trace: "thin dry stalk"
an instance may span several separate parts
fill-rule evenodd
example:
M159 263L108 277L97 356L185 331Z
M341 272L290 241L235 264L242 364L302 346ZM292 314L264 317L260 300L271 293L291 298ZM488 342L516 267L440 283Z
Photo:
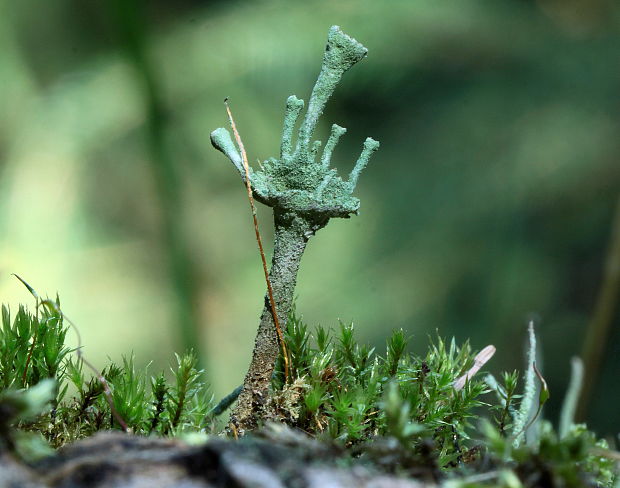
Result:
M289 357L287 348L278 317L274 298L272 285L269 276L265 254L263 248L261 235L259 230L257 214L252 191L247 154L233 118L232 113L228 104L228 98L224 102L234 136L241 153L245 174L245 181L253 219L255 233L262 262L265 279L267 287L271 310L278 338L283 355L284 362L285 382L288 382L289 376Z

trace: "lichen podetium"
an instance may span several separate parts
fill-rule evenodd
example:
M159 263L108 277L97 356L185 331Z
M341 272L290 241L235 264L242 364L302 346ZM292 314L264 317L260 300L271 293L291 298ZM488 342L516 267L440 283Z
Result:
M361 43L343 33L338 26L332 26L329 33L320 73L313 89L305 116L299 130L296 144L294 148L292 138L296 122L304 105L303 101L294 96L287 98L279 159L271 158L262 163L262 169L249 171L253 197L258 201L273 208L275 231L274 250L269 278L272 285L277 313L283 328L292 304L300 261L308 241L318 230L326 226L331 217L347 218L358 211L361 202L352 195L360 174L367 164L373 152L378 149L380 143L370 138L365 139L362 152L348 178L343 180L330 165L333 150L346 129L334 124L320 159L316 157L322 141L311 142L318 120L327 102L344 73L367 55L367 50ZM245 378L243 389L230 421L239 433L254 429L260 417L262 399L267 393L279 351L279 344L268 296L266 296L250 367ZM246 177L241 156L227 129L219 128L210 133L212 144L229 158L246 183Z

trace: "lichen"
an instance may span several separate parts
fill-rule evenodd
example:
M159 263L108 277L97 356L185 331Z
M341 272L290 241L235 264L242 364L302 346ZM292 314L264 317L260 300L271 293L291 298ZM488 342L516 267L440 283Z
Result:
M279 158L269 158L261 164L261 169L248 171L254 199L274 209L275 239L270 280L273 288L277 313L283 325L287 317L293 300L298 268L308 239L335 217L347 218L358 211L361 201L352 195L360 174L379 145L373 138L366 138L361 153L348 177L344 180L330 165L334 149L346 129L334 124L321 156L317 158L322 142L311 140L317 124L327 102L345 72L366 56L367 50L362 44L342 32L338 26L332 26L329 32L320 73L313 89L305 116L300 126L296 143L293 150L293 132L304 105L302 100L293 95L287 98ZM253 428L271 378L278 353L277 337L269 303L266 297L252 360L232 421L240 432ZM211 133L212 144L229 158L246 183L246 175L239 150L233 142L229 131L221 127Z

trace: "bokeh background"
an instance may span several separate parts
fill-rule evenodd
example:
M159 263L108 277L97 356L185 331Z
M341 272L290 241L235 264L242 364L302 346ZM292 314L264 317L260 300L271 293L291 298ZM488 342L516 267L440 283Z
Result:
M263 300L264 284L245 191L233 166L210 146L209 131L227 124L222 99L229 97L251 161L277 155L285 98L292 93L307 100L318 71L329 25L336 24L369 47L369 57L347 73L327 108L317 135L325 139L333 122L349 128L333 159L345 175L358 157L364 137L371 135L383 144L357 185L363 208L357 218L333 221L311 240L299 274L297 307L308 323L336 327L339 319L356 325L360 338L381 348L390 330L403 327L412 338L411 349L422 352L434 332L470 341L476 350L492 342L499 350L489 366L492 372L522 367L526 323L535 320L542 349L542 365L553 395L546 415L554 419L568 380L570 356L581 354L589 333L595 332L599 374L589 377L591 401L586 420L602 435L619 432L620 317L618 313L618 263L610 259L620 186L620 8L612 0L303 1L81 0L0 0L0 294L6 304L34 301L10 273L19 273L42 294L60 294L64 310L80 327L87 356L100 366L131 351L155 373L173 360L173 354L189 343L199 350L216 396L224 395L240 383L248 363ZM270 212L261 208L262 234L270 247Z

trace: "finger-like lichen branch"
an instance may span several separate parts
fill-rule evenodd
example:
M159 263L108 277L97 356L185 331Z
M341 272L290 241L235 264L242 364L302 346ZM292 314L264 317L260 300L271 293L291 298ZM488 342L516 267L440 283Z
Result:
M283 133L282 137L280 154L280 158L284 160L290 160L292 156L292 140L294 128L301 111L304 105L304 101L299 99L293 95L288 98L285 112Z
M232 140L230 133L225 128L218 128L210 134L212 145L226 155L237 169L245 182L245 173L241 155Z
M332 153L340 138L340 137L346 133L346 128L341 127L337 124L333 124L330 136L325 146L323 154L321 161L321 164L325 169L329 167L331 160Z
M379 147L379 142L369 137L364 143L364 147L362 152L353 169L349 177L349 183L351 187L351 192L357 184L357 181L361 172L367 165L372 155Z

